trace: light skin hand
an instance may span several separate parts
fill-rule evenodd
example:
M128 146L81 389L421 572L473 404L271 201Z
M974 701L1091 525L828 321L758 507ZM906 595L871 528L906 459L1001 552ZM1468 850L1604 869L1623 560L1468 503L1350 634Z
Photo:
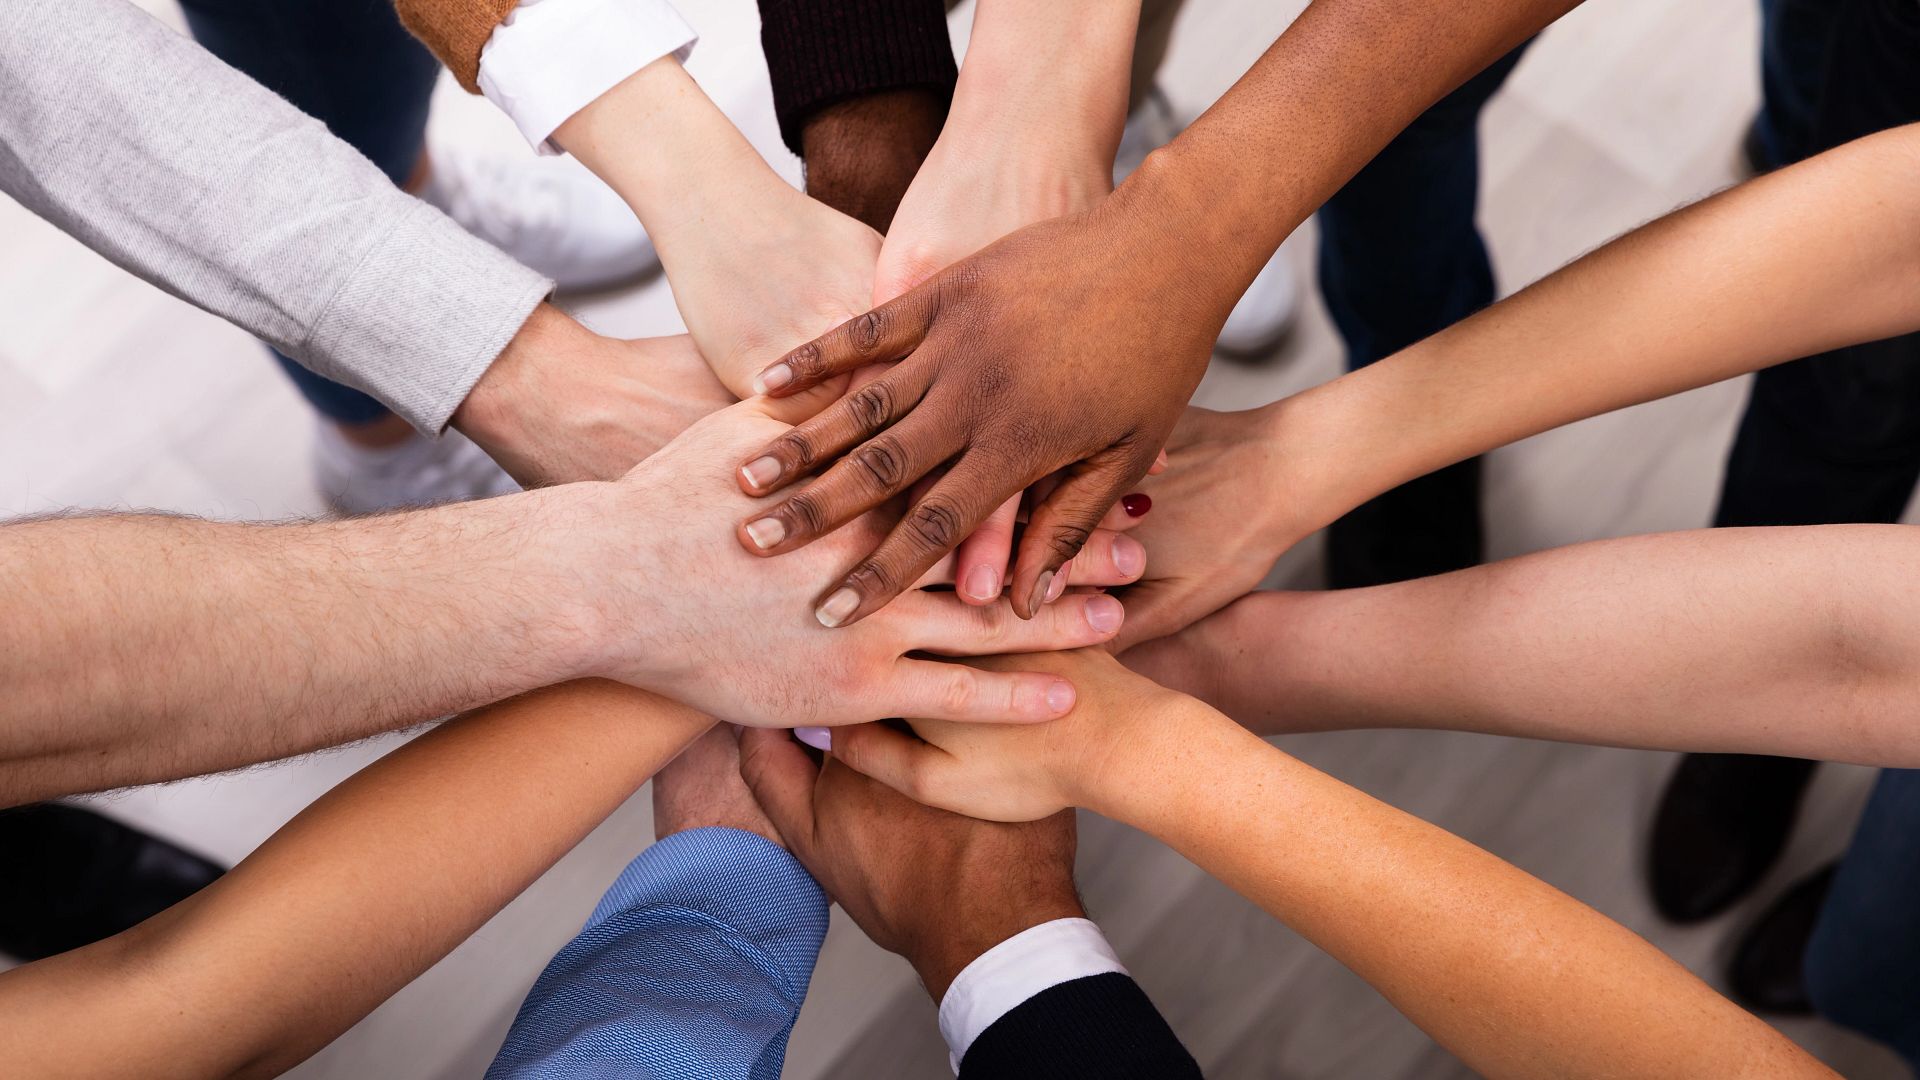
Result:
M541 304L453 415L453 426L469 436L526 488L584 480L615 480L702 417L736 400L712 373L688 335L632 340L613 339L596 334L550 304Z
M1055 919L1085 917L1072 883L1076 833L1073 813L1064 811L1035 822L1012 824L986 822L921 805L830 758L818 766L785 731L755 730L742 733L740 768L751 790L791 851L875 943L910 960L936 1003L944 996L954 977L978 956L1017 933Z
M750 396L757 371L795 341L806 340L867 308L880 236L871 228L798 191L781 179L697 86L675 58L667 57L648 65L568 119L553 138L621 195L646 227L660 257L685 324L719 379L738 397ZM844 381L805 398L803 415L817 410L844 390Z
M1073 691L1069 682L1047 674L986 672L909 655L919 653L953 656L1077 647L1111 640L1123 614L1111 596L1074 594L1032 624L1016 619L1005 606L972 609L946 593L917 591L854 635L828 633L805 606L818 581L838 572L881 523L860 525L844 540L816 546L801 560L757 560L731 545L713 545L708 538L751 508L722 471L743 447L778 434L784 426L747 401L704 419L621 481L620 520L645 524L615 563L639 569L605 592L609 623L630 626L636 640L626 644L627 666L604 672L682 700L724 720L755 726L827 726L930 711L946 718L981 720L1041 720L1069 709ZM623 611L653 612L645 625Z

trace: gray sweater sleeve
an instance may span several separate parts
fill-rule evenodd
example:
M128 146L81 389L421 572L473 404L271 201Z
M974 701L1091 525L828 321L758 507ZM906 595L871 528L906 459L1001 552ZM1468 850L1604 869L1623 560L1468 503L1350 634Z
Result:
M114 262L175 295L236 323L323 376L362 389L426 432L437 433L552 284L463 230L440 212L395 189L373 165L319 123L123 0L5 0L0 3L0 189Z

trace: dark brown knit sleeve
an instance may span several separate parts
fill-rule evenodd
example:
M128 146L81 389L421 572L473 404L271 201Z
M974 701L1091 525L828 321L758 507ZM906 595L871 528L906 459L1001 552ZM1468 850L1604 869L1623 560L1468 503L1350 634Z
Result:
M801 134L807 120L821 108L842 100L890 90L926 88L950 102L958 72L947 27L945 0L759 0L763 46L771 77L775 107L783 140L797 155L803 152Z
M480 93L477 81L482 50L494 30L517 5L518 0L395 0L395 5L403 25L429 48L469 93Z

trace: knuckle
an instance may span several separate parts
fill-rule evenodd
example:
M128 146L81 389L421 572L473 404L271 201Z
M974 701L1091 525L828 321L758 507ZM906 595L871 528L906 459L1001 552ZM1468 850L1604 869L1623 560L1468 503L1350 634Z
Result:
M806 535L816 535L826 530L827 515L820 496L814 489L810 488L793 496L786 502L786 517L797 527L797 531Z
M769 451L775 457L787 461L790 468L803 470L808 469L813 465L816 455L810 439L801 431L796 429L780 435L770 446Z
M1085 527L1076 525L1058 525L1051 530L1045 541L1048 550L1063 564L1077 554L1086 543L1091 534L1091 530Z
M849 395L846 401L848 411L862 430L871 431L888 426L895 418L895 397L893 387L886 381L882 380L870 383Z
M962 538L960 516L957 510L946 501L929 498L918 505L908 517L907 524L922 543L930 548L943 551L949 549Z
M853 589L862 596L890 595L897 591L894 584L895 575L875 560L869 559L859 565L849 573L842 584Z
M869 311L848 323L848 334L851 345L861 355L869 354L876 348L882 338L886 323L884 314L879 311Z
M787 364L799 377L808 378L819 376L824 367L824 358L818 342L809 342L791 351L785 359Z
M905 481L906 457L897 440L889 436L876 439L863 447L854 455L854 462L863 468L874 486L881 490L890 492L898 489Z
M941 692L941 703L950 715L968 715L978 701L979 689L976 680L963 671L959 671L949 678L946 685Z

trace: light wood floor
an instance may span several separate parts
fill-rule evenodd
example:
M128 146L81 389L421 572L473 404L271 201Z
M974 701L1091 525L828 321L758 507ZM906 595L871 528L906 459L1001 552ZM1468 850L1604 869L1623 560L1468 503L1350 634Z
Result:
M320 512L305 461L313 420L289 385L246 335L129 278L3 199L0 206L0 517L67 507L153 507L232 518L284 518ZM1595 0L1546 34L1487 112L1483 217L1504 286L1524 284L1622 230L1733 181L1736 140L1757 99L1754 0ZM1212 1077L1442 1078L1468 1074L1360 981L1178 857L1110 821L1084 821L1080 872L1090 906L1124 958ZM1824 768L1792 850L1752 903L1704 928L1673 929L1654 918L1641 886L1642 835L1669 756L1437 733L1357 733L1288 738L1286 748L1330 772L1487 847L1621 920L1714 981L1732 935L1767 898L1843 846L1872 774L1853 768ZM1583 539L1705 524L1744 387L1735 382L1571 427L1494 455L1487 504L1495 554L1507 555ZM476 1077L490 1058L519 1000L548 956L572 934L616 870L652 837L644 792L468 943L298 1071L305 1080ZM936 1078L948 1075L932 1008L906 968L837 916L788 1058L791 1077ZM235 861L323 790L395 744L391 738L279 765L98 799L112 813ZM1179 106L1195 113L1230 83L1303 5L1297 0L1191 0L1162 80ZM692 68L753 139L791 177L798 171L775 137L750 0L683 5L705 35ZM1216 408L1253 406L1334 375L1339 351L1317 300L1309 300L1300 333L1270 365L1215 364L1198 400ZM576 305L599 329L637 336L679 329L667 288L657 283ZM1851 1078L1902 1075L1890 1055L1817 1021L1783 1027ZM487 106L443 87L433 137L513 144L513 134ZM1276 568L1276 583L1312 583L1318 545L1307 543ZM1310 276L1311 237L1300 236L1287 251ZM176 22L169 0L140 2Z

